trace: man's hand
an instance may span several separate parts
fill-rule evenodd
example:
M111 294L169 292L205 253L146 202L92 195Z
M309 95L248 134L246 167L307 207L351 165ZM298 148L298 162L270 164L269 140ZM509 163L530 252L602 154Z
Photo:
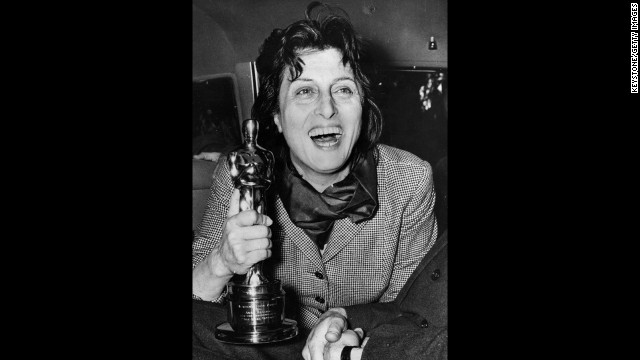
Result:
M346 330L342 335L338 341L334 342L327 342L324 349L323 360L340 360L342 351L345 346L359 346L361 340L364 335L362 329L358 328L352 330Z
M202 153L193 156L193 159L201 160L216 161L217 161L221 154L220 152L200 152Z
M339 308L331 308L321 316L318 323L314 327L308 337L302 353L304 360L322 360L325 347L328 343L333 343L339 340L347 327L346 309L337 307Z

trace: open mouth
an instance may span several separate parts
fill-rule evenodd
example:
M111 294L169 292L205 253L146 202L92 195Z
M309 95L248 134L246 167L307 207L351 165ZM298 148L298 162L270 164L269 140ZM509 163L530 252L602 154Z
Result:
M310 138L320 147L330 147L336 145L339 141L342 136L343 132L340 127L329 127L325 128L316 128L312 129L309 133Z

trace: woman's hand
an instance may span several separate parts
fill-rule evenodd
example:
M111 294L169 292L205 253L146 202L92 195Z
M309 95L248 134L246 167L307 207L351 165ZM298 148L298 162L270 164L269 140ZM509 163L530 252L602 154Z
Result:
M270 257L272 244L271 239L272 234L269 227L273 222L269 216L261 214L254 210L239 211L240 192L236 188L231 197L229 211L224 225L222 238L219 244L212 252L209 257L212 266L218 268L218 275L246 274L251 266Z
M234 274L246 274L253 264L271 257L272 252L271 231L269 227L273 222L269 216L261 214L254 210L239 211L240 192L236 188L232 194L228 214L223 229L222 237L219 243L209 254L206 259L197 265L193 273L193 294L198 296L205 300L215 300L220 296L226 284Z

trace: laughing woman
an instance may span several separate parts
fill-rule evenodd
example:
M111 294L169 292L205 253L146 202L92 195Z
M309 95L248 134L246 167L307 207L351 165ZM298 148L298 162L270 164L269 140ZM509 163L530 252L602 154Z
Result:
M259 143L273 152L276 158L275 179L270 191L268 214L261 215L252 210L239 212L228 204L238 201L239 194L234 190L227 162L218 161L208 205L193 242L193 297L197 300L221 303L227 282L236 274L245 274L253 264L263 260L272 277L281 280L287 295L286 316L297 320L303 332L308 332L327 309L360 304L392 301L435 241L437 230L434 213L435 195L431 165L408 152L378 143L382 127L382 114L371 98L368 81L361 68L361 42L347 19L331 14L321 19L305 19L273 32L263 43L257 62L260 84L259 95L252 109L252 115L260 124Z

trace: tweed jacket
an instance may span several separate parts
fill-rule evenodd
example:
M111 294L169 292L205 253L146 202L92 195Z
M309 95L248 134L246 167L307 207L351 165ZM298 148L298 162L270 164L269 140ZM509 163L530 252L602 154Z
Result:
M408 152L385 145L378 145L379 155L376 169L378 182L378 209L373 218L354 225L349 218L336 220L333 231L322 255L314 242L299 228L292 223L281 201L276 195L274 204L269 204L268 214L273 220L272 230L273 254L264 267L272 270L271 276L282 281L286 294L286 316L297 320L304 331L313 327L322 313L332 307L381 302L390 302L394 300L409 277L436 240L437 228L434 211L435 197L431 166L427 162ZM197 228L192 247L192 262L194 267L207 256L220 241L233 187L226 161L219 161L215 171L211 192L202 222ZM222 296L216 301L223 301Z

